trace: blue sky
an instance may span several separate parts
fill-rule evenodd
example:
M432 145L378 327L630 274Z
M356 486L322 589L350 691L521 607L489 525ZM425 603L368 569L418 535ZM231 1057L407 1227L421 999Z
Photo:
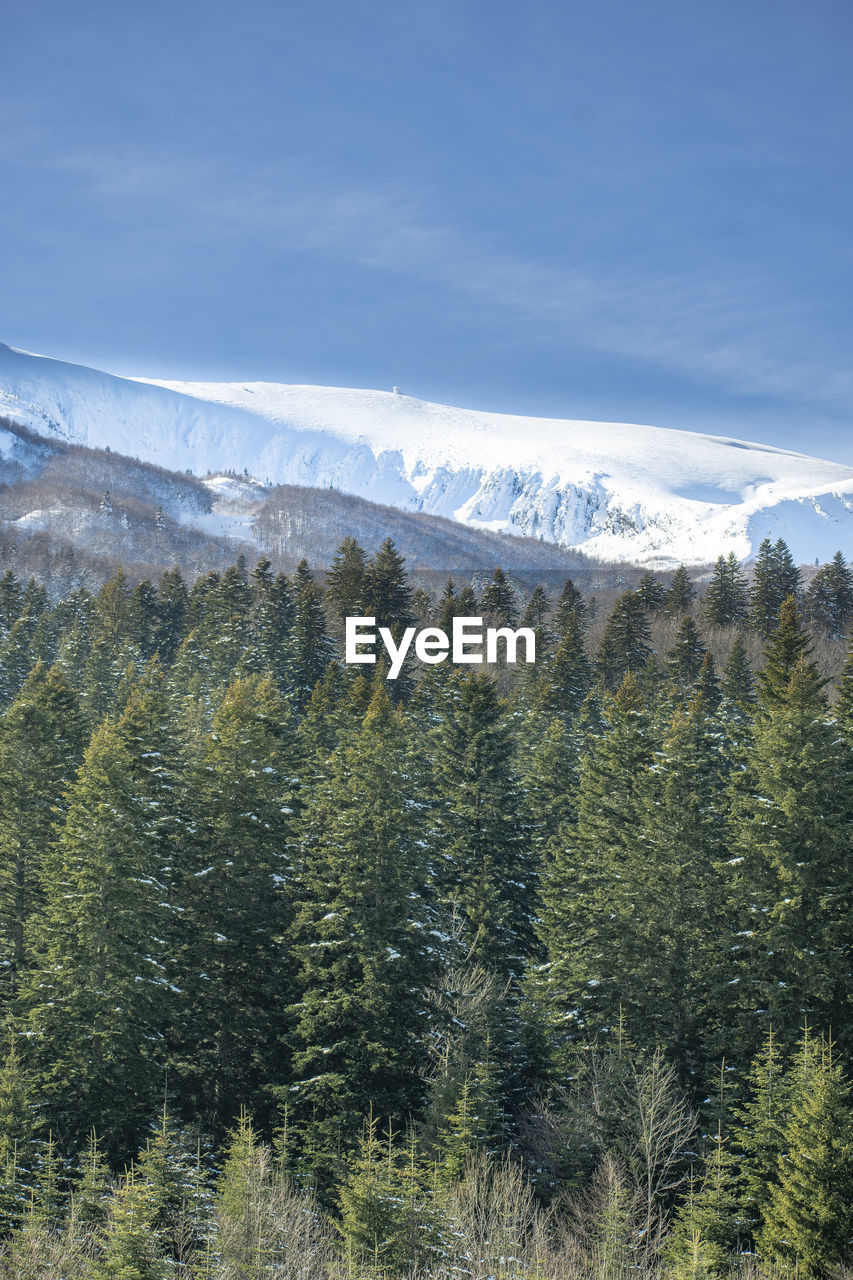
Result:
M853 212L853 11L848 0L718 0L704 5L671 0L245 0L239 5L205 1L4 0L0 148L0 341L124 373L386 387L469 407L660 424L744 436L852 462Z

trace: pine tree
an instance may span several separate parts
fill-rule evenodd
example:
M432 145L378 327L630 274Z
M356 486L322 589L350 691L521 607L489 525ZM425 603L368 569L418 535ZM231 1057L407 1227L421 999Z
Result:
M347 537L340 546L327 573L325 582L326 596L332 613L342 627L346 616L357 616L363 614L362 605L365 588L367 554L353 537Z
M0 642L5 641L9 634L22 609L22 588L19 581L11 570L6 570L0 578Z
M146 660L154 656L157 647L156 640L159 620L157 594L150 580L144 579L135 586L130 595L128 613L128 637Z
M202 1162L199 1142L190 1143L164 1106L160 1119L134 1166L136 1175L145 1183L153 1210L149 1224L166 1256L178 1263L185 1264L201 1256L208 1239L208 1220L211 1196Z
M753 628L766 639L777 626L783 601L789 596L798 597L801 592L801 579L786 543L780 537L774 545L766 537L759 548L750 589L750 618Z
M15 1040L11 1039L0 1069L0 1237L6 1237L20 1224L34 1187L36 1155L36 1121L32 1082L19 1057Z
M296 699L299 707L304 706L317 682L321 679L334 654L333 642L327 631L327 626L319 590L303 560L297 568L296 581L296 607L294 631L293 667Z
M109 1223L104 1235L102 1256L91 1265L92 1280L167 1280L176 1273L166 1256L154 1224L160 1209L158 1189L149 1182L139 1170L131 1168L113 1197Z
M171 665L181 641L188 607L188 593L179 569L175 567L163 573L158 584L156 604L156 619L153 637L154 645L164 665Z
M534 872L525 836L518 820L520 805L519 783L512 762L513 751L509 720L492 679L483 673L456 676L445 720L437 729L431 748L435 780L434 800L436 833L444 864L439 876L444 903L456 903L465 921L471 959L510 978L520 978L532 943L531 918L535 891Z
M519 616L515 590L499 565L494 572L491 580L482 593L482 608L494 625L504 627L513 627L517 625Z
M599 651L597 665L601 676L611 690L617 689L626 674L641 672L652 654L648 619L641 598L634 592L626 592L618 600L605 628Z
M522 617L520 625L536 629L542 627L548 615L550 607L550 600L542 585L538 583L526 604Z
M351 1274L380 1276L399 1273L399 1265L406 1250L406 1207L400 1194L402 1181L398 1154L394 1147L392 1130L381 1138L378 1119L371 1111L339 1192L342 1245Z
M217 1187L215 1251L224 1272L248 1280L260 1280L267 1268L264 1264L275 1262L275 1242L272 1238L270 1152L260 1141L247 1114L242 1111L226 1145L224 1163Z
M652 576L651 572L645 571L642 576L637 587L637 594L643 602L643 606L650 615L656 615L662 613L665 609L667 597L667 591L663 583L657 578Z
M387 537L366 567L363 591L364 612L366 616L375 616L378 626L388 627L398 641L405 628L414 622L411 593L404 560L399 554L392 539Z
M852 960L848 924L853 898L848 849L850 813L853 809L853 764L850 748L830 720L821 681L811 663L798 660L783 695L780 677L789 645L780 626L780 656L765 684L767 709L755 724L754 741L744 772L737 774L731 893L738 922L731 957L732 996L740 1006L742 1045L749 1045L758 1030L771 1021L781 1039L790 1039L805 1020L846 1027L844 1010Z
M822 1045L820 1054L806 1049L794 1079L788 1120L782 1135L782 1150L778 1158L776 1179L771 1186L758 1239L760 1254L782 1264L795 1264L800 1274L809 1277L824 1275L849 1259L853 1225L853 1124L849 1104L850 1088L832 1051L831 1043Z
M810 583L803 602L805 616L831 639L838 640L847 635L853 616L853 572L841 552L837 551L830 563L821 567Z
M708 651L692 619L689 615L683 618L678 628L673 646L667 656L667 663L671 678L684 691L695 684Z
M409 748L405 726L378 687L360 732L337 748L329 778L316 786L306 808L297 878L293 943L298 964L299 1003L294 1007L295 1083L291 1088L294 1132L323 1185L338 1157L356 1138L358 1118L372 1104L379 1116L400 1122L421 1109L424 1085L417 1071L426 1028L424 992L432 970L423 853L409 777Z
M665 612L672 617L682 617L688 613L696 594L687 570L684 565L680 565L673 575L666 596Z
M141 652L131 639L131 620L130 589L124 571L120 569L100 590L95 600L90 642L82 682L82 700L84 709L92 725L99 723L106 716L120 710L120 694L127 681L128 671L136 675L141 674L143 663Z
M63 793L70 784L83 750L83 723L76 697L55 668L47 669L40 663L35 666L0 724L0 787L4 796L0 817L0 956L4 976L2 987L4 1003L8 1004L30 959L28 926L42 905L45 855L55 837L55 825L63 810Z
M290 923L288 843L292 840L294 749L286 708L270 677L252 676L232 682L216 712L190 778L191 833L186 837L175 892L180 908L182 946L174 967L174 980L181 993L172 1054L180 1074L183 1099L208 1127L228 1127L243 1103L263 1109L272 1085L281 1082L285 1008L291 997L291 972L283 941Z
M576 717L593 683L592 665L587 657L585 645L585 631L582 614L577 613L567 616L555 653L544 662L540 661L536 666L531 698L534 707L549 716L558 716L566 723Z
M67 814L45 872L45 913L33 932L37 961L21 984L20 1009L27 1049L48 1118L65 1150L77 1147L95 1123L103 1127L116 1154L135 1151L140 1128L153 1109L163 1067L163 1033L174 998L164 968L173 935L173 915L166 899L165 878L177 833L173 813L176 753L160 669L151 663L119 721L106 721L95 733L69 797Z
M736 636L723 670L721 689L727 717L735 716L742 721L751 720L754 709L754 683L750 666L745 647L740 636Z
M727 1275L738 1243L740 1227L736 1160L718 1126L703 1166L701 1182L692 1182L687 1200L678 1213L666 1245L667 1272L679 1280L697 1280L701 1277Z
M722 627L738 626L747 619L749 608L749 590L747 580L741 569L739 560L733 551L726 557L720 555L715 563L711 579L703 600L703 611L711 626Z
M625 995L613 965L631 963L622 946L631 908L622 899L622 875L635 854L631 843L637 822L641 776L653 757L649 718L636 677L627 676L620 689L605 705L603 731L591 740L581 760L576 819L559 830L544 862L537 932L546 956L538 999L557 1069L564 1068L574 1046L618 1027L620 1006Z
M783 1134L789 1112L791 1089L791 1081L786 1057L771 1026L762 1045L754 1057L745 1076L743 1101L735 1110L734 1138L741 1157L740 1168L742 1183L740 1214L746 1232L754 1240L761 1224L776 1174L778 1160L783 1148ZM809 1043L808 1037L803 1043L803 1052L807 1052Z
M825 682L819 679L817 670L811 662L812 646L793 597L787 596L780 607L778 625L765 647L764 664L757 681L761 704L765 712L777 706L786 704L792 674L799 665L806 664L819 689Z
M299 685L297 654L297 605L291 584L285 574L279 572L272 581L266 581L256 589L253 626L258 670L272 675L281 693L290 697ZM311 628L316 624L323 625L312 598L310 606L304 607L300 633L303 645L310 643ZM328 655L328 639L322 634L323 651L320 656L324 658ZM305 679L310 680L312 672L306 672Z
M552 628L558 635L563 634L569 623L579 615L581 622L585 622L589 615L590 610L581 593L570 577L565 582L551 621Z
M79 1156L76 1171L76 1177L72 1188L70 1222L72 1235L79 1240L100 1239L108 1221L112 1184L109 1168L101 1150L94 1128L88 1136L85 1146Z
M670 1057L684 1073L702 1073L709 1049L704 1031L713 989L720 916L724 907L724 886L717 869L728 848L728 762L722 747L722 732L703 696L696 696L685 711L677 706L651 767L638 778L638 820L635 834L626 834L628 858L612 871L618 879L613 907L624 904L623 941L611 964L629 1034L667 1045Z

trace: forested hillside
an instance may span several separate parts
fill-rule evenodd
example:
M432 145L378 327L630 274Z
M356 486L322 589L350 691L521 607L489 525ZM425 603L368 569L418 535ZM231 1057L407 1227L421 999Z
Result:
M677 1277L725 1275L734 1267L818 1277L853 1262L853 1123L846 1066L853 1053L853 663L845 654L853 613L853 574L840 553L804 584L784 542L764 543L749 583L733 555L718 560L700 595L687 570L643 578L610 606L567 583L557 592L523 591L506 575L415 591L390 539L371 558L348 537L321 582L302 562L291 577L243 562L188 582L176 567L132 587L119 571L94 595L80 589L51 604L41 582L0 577L0 998L4 1007L0 1088L1 1276L134 1279L369 1276L615 1277L658 1268ZM394 632L479 613L491 624L537 628L537 664L474 668L407 663L400 678L341 662L343 618L369 613Z

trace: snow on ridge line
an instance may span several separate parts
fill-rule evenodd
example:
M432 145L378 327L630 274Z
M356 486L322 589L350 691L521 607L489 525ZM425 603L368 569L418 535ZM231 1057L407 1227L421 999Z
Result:
M660 427L510 416L438 405L390 392L266 383L182 383L121 377L0 346L0 410L41 432L147 459L174 470L247 473L261 481L337 488L375 501L445 516L481 528L538 537L579 549L596 558L654 564L703 563L731 550L746 559L765 535L786 537L799 559L824 558L853 541L853 468L760 444Z

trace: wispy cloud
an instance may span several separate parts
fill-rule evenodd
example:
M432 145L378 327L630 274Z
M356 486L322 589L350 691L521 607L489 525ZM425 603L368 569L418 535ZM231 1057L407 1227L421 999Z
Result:
M130 218L146 217L164 238L190 232L199 243L210 243L212 258L223 241L253 239L274 268L281 255L298 252L440 286L451 300L461 297L501 315L528 342L605 354L692 379L725 394L752 395L847 412L853 404L853 375L804 339L804 320L792 310L778 281L764 277L694 271L688 276L649 272L619 273L564 256L557 261L541 260L533 253L510 253L448 211L438 192L423 188L413 190L392 181L377 187L347 184L304 161L289 158L266 166L222 168L205 159L162 157L137 149L96 147L57 152L30 128L7 133L0 154L7 163L51 169L86 191L92 200Z

